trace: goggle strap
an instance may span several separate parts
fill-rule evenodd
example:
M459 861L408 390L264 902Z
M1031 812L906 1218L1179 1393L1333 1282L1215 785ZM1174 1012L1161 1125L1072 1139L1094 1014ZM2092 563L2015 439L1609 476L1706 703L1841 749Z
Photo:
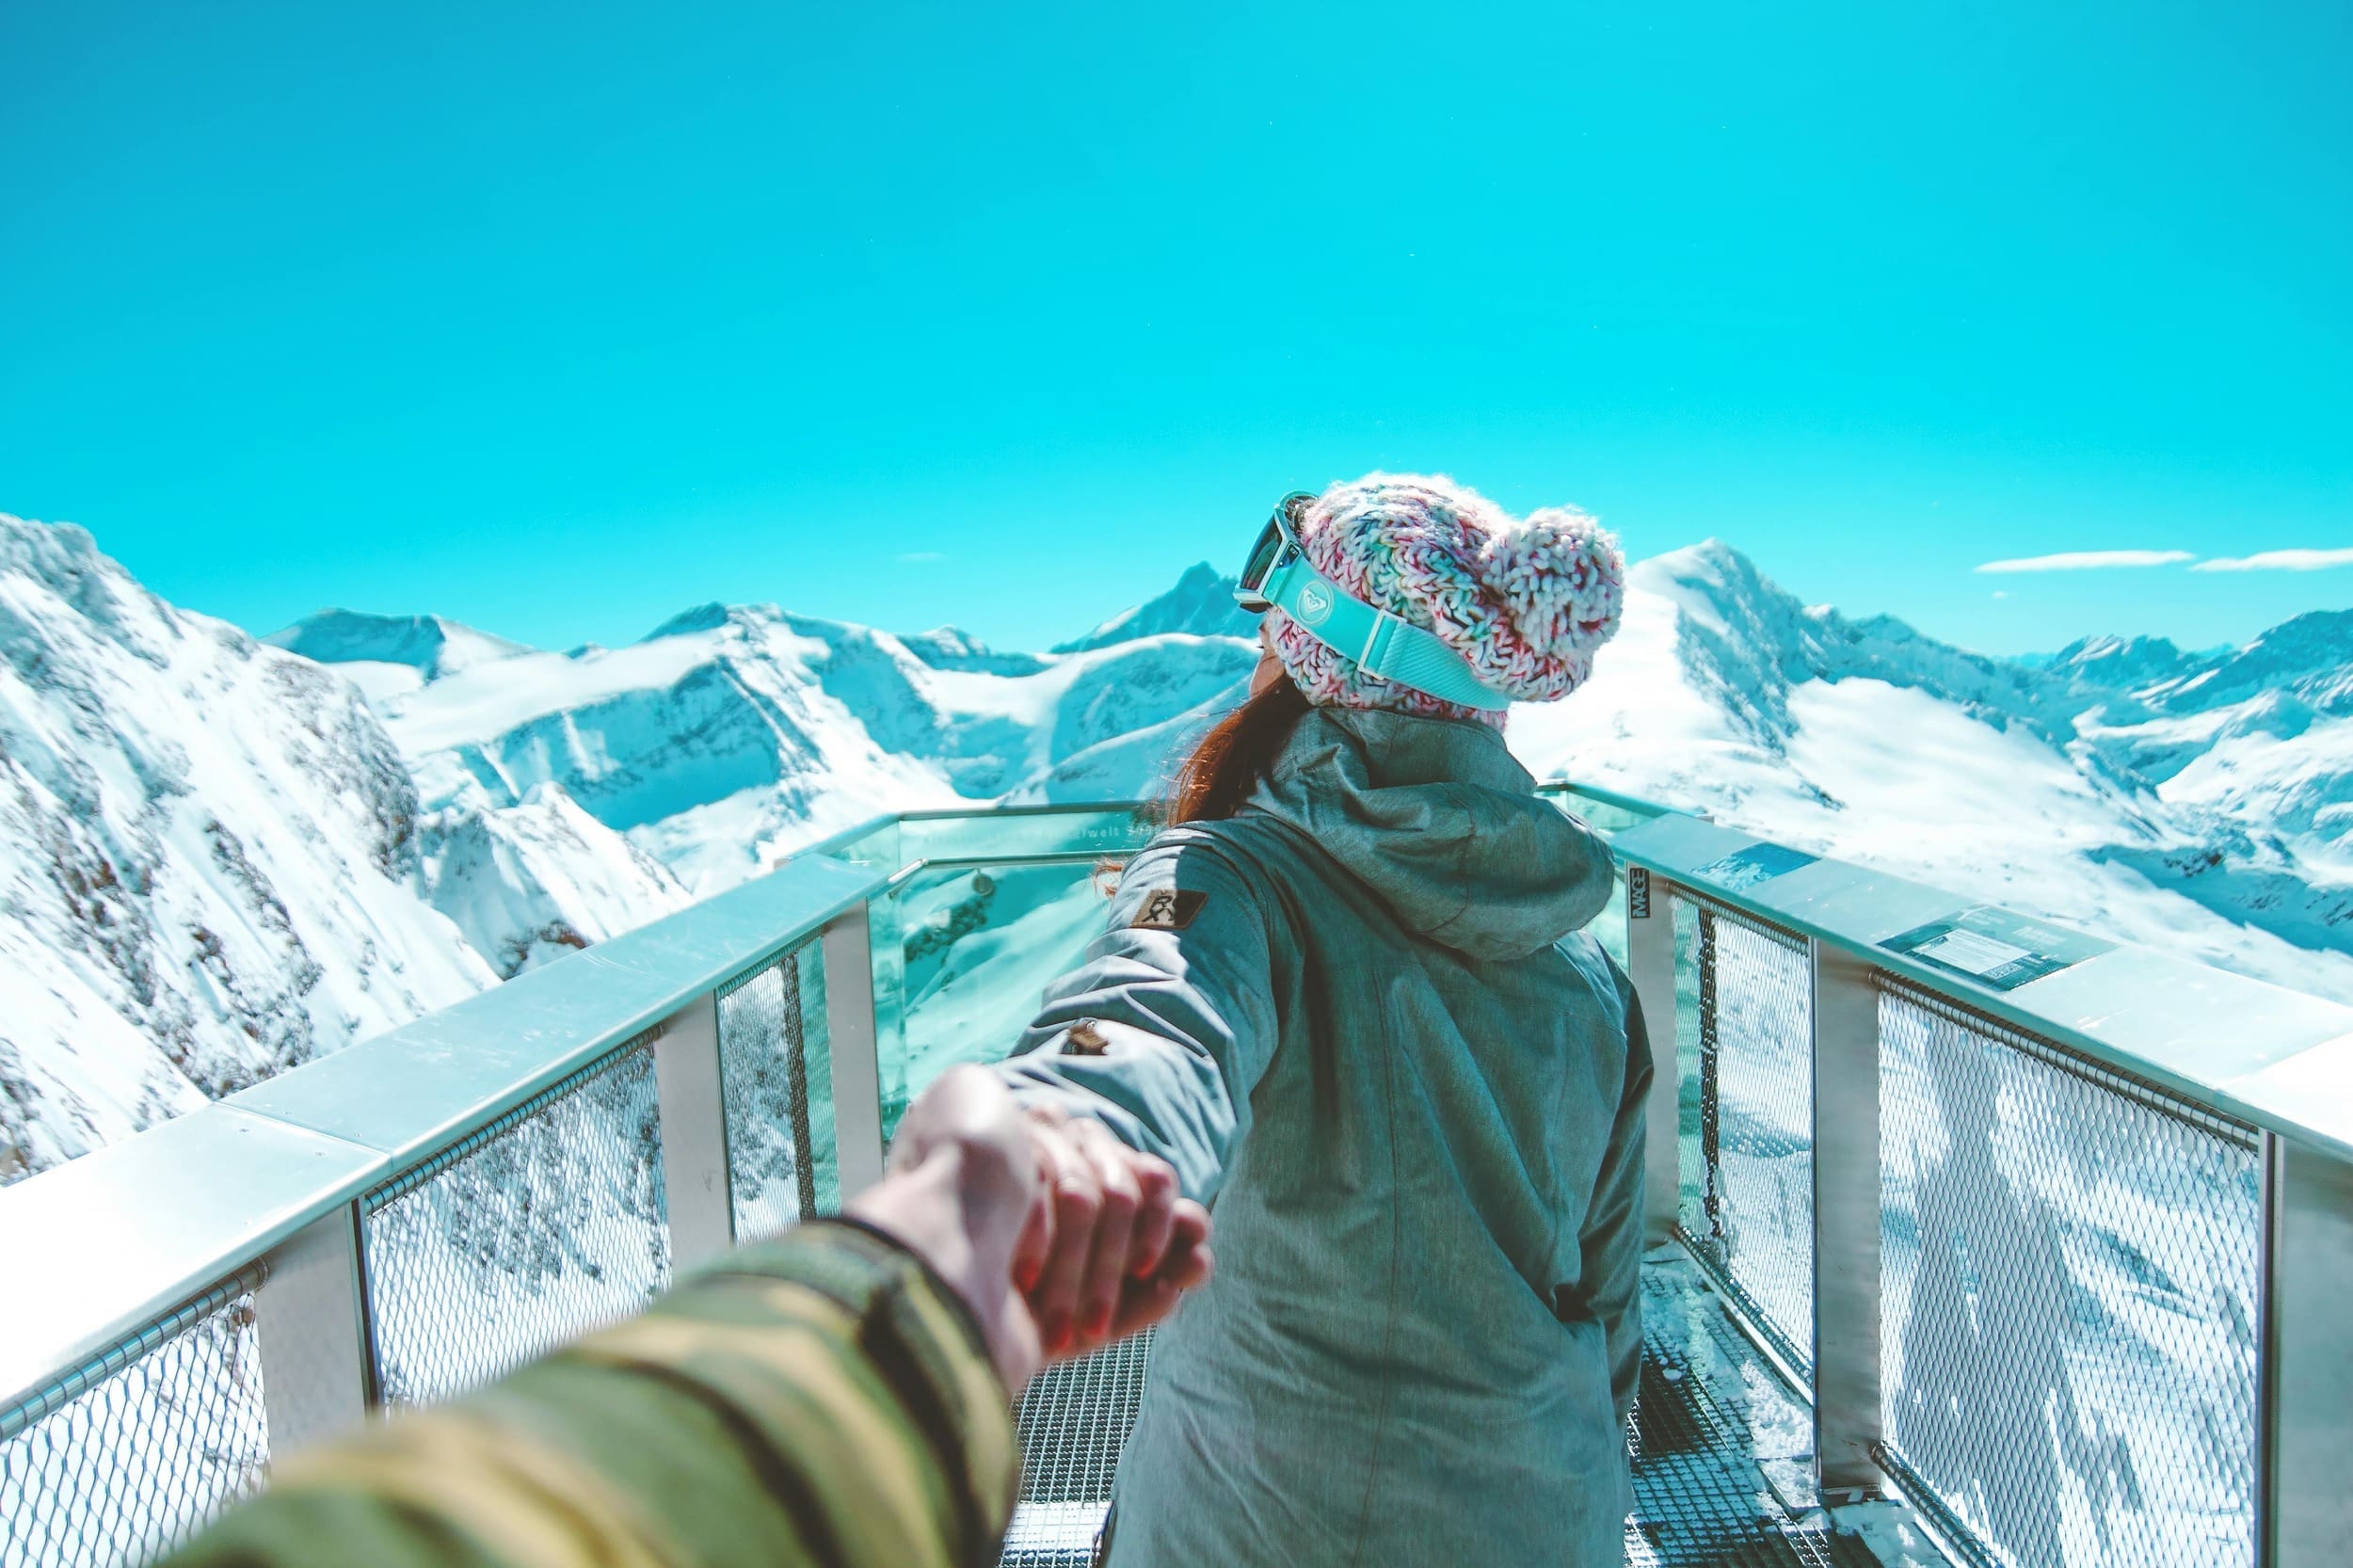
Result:
M1409 687L1444 701L1497 712L1509 707L1511 699L1482 683L1466 661L1434 634L1353 597L1316 570L1301 552L1292 553L1271 571L1260 591L1273 605L1282 609L1309 633L1374 678ZM1312 606L1306 601L1310 589L1321 590Z

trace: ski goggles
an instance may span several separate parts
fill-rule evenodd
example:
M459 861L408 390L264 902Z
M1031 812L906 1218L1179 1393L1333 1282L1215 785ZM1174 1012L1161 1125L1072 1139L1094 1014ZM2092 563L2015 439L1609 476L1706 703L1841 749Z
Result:
M1279 608L1318 640L1376 679L1401 684L1445 701L1481 710L1503 710L1513 699L1483 683L1468 663L1433 633L1350 595L1310 565L1294 531L1298 511L1316 498L1306 492L1291 492L1277 504L1247 558L1234 592L1236 602L1252 615Z

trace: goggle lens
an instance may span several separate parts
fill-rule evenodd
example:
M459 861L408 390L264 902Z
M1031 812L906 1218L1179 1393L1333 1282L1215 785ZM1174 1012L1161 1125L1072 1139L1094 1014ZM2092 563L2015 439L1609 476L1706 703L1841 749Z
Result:
M1285 542L1281 530L1273 520L1270 520L1254 546L1239 579L1240 588L1254 594L1261 588L1277 559Z

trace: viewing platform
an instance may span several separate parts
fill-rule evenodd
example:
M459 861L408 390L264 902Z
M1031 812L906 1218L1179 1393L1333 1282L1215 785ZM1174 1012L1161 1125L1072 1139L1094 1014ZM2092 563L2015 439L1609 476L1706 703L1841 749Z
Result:
M2353 1010L1781 845L1602 791L1547 786L1614 840L1620 884L1597 930L1636 981L1659 1065L1651 1109L1645 1337L1628 1565L1948 1564L1961 1568L2319 1568L2353 1551ZM0 1564L136 1564L258 1483L268 1462L386 1409L453 1396L649 1299L679 1268L833 1206L876 1178L898 1114L948 1064L1000 1055L1102 920L1101 867L1150 836L1132 807L909 812L840 835L748 884L0 1192L0 1248L11 1283L0 1325ZM1006 1563L1085 1564L1150 1353L1140 1340L1041 1377L1020 1407L1028 1475Z

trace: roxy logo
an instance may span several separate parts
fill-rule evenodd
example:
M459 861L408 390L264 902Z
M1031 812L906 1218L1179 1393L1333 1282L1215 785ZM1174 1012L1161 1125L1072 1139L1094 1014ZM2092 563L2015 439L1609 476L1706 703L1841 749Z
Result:
M1303 623L1311 627L1321 623L1328 616L1333 607L1333 595L1321 584L1310 584L1302 588L1298 600L1298 617Z

